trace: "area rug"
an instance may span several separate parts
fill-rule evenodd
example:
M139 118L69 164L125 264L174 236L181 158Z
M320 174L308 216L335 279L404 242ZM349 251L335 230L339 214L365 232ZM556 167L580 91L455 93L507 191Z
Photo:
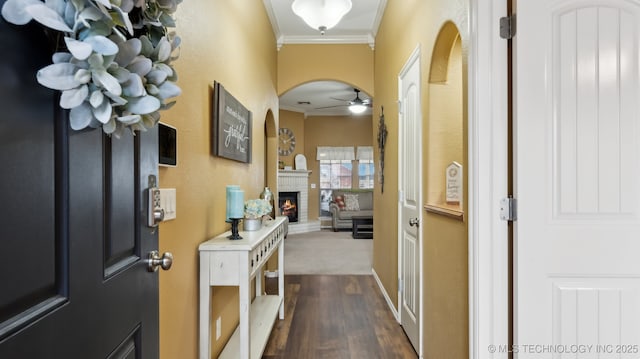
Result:
M353 239L350 232L336 232L325 230L313 232L288 235L284 243L285 256L284 260L285 274L321 274L340 275L344 274L361 275L371 275L373 247L373 240L361 239Z

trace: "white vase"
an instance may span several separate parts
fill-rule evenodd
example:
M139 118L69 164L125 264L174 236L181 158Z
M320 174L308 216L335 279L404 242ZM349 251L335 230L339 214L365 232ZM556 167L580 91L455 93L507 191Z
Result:
M262 220L260 218L256 219L244 218L243 223L244 232L245 231L256 231L260 229L261 229L262 224Z

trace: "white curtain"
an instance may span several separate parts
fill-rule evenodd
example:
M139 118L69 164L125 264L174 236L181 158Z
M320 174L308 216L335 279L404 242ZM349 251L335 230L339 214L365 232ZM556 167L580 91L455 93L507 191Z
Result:
M355 158L354 151L354 147L333 147L317 146L317 160L348 160L353 161Z
M358 146L357 149L356 159L360 161L362 160L367 161L373 161L374 157L373 156L373 147L371 146Z

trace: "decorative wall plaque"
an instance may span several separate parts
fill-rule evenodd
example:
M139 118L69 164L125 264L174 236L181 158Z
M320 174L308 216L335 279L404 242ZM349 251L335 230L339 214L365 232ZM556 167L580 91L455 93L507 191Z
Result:
M214 81L213 102L212 131L212 152L214 155L242 162L251 163L251 143L252 115L250 111L246 108L236 99L232 95L228 93L220 83Z
M462 166L458 163L454 161L446 168L446 203L451 204L460 204L463 195L462 190Z

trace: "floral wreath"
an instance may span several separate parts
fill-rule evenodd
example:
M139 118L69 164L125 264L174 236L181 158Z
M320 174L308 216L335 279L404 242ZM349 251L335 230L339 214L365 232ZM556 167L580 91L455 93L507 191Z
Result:
M25 25L33 19L48 28L57 31L58 37L64 37L64 51L53 53L52 64L38 70L37 80L40 84L51 89L61 91L59 106L69 110L70 127L75 130L101 127L104 133L119 137L126 129L143 131L156 125L160 118L160 111L170 108L176 101L166 102L182 92L176 84L177 73L170 63L178 57L175 53L180 44L180 38L173 32L167 33L167 27L176 27L172 16L181 0L43 0L6 0L0 13L7 22L17 25Z

